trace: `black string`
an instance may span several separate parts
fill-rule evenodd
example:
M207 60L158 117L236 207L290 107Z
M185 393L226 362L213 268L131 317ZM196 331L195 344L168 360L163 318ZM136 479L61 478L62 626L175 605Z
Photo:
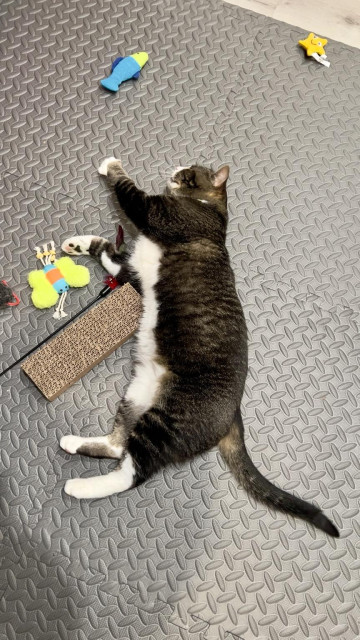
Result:
M0 373L0 377L2 376L26 358L44 344L50 339L71 323L85 311L90 308L93 304L110 293L112 290L112 288L106 285L95 298L89 302L86 306L81 309L73 316L67 321L63 324L57 329L46 337L46 338L36 345L25 354L18 359Z

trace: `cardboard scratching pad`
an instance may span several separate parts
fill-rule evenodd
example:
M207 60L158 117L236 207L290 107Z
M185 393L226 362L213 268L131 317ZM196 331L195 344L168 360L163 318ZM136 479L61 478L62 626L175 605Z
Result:
M132 336L137 328L141 310L141 297L128 283L120 288L115 289L96 306L72 324L28 358L21 367L48 400L52 401Z

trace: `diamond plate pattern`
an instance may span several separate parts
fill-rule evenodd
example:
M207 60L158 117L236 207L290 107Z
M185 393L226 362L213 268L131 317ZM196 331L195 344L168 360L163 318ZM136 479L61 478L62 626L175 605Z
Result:
M54 329L52 317L30 307L26 275L33 266L32 252L39 239L60 241L77 232L113 236L117 205L95 171L100 158L118 151L142 188L157 189L173 166L197 159L231 163L229 247L250 333L250 369L243 406L250 451L264 473L281 486L321 505L341 529L341 539L334 541L305 525L256 505L238 488L216 450L180 468L168 469L134 492L81 504L61 493L67 477L105 472L112 465L110 461L70 458L56 444L63 433L97 433L109 430L118 400L131 376L132 342L126 344L54 402L48 403L17 368L8 374L1 387L2 531L0 597L1 639L152 640L265 640L305 638L309 640L352 640L359 637L358 505L359 501L359 243L360 53L337 43L328 43L329 71L306 60L296 46L300 31L215 0L153 0L82 0L74 4L68 0L3 0L0 9L0 75L4 89L0 96L0 119L3 126L0 193L2 262L1 273L21 296L21 306L1 312L2 360L8 363ZM117 53L146 49L151 57L138 82L127 82L115 96L101 91L97 85ZM98 291L103 271L87 259L93 279L86 291L71 291L69 309L75 311Z

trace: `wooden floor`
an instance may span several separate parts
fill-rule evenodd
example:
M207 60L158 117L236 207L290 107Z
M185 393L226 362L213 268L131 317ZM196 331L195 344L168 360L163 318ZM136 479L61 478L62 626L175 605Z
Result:
M322 37L335 40L360 48L360 0L242 0L226 0L230 3L296 26L304 28L304 33L311 31Z

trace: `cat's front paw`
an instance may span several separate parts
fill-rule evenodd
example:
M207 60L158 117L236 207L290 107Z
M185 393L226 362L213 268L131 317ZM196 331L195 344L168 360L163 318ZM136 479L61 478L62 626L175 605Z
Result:
M73 255L89 255L91 242L94 240L99 240L100 238L96 236L90 235L86 235L82 236L77 236L71 237L67 239L63 242L61 247L62 251L68 254Z
M113 157L110 157L103 160L98 169L99 174L105 176L107 176L108 172L108 168L110 164L115 162L121 166L121 161Z

